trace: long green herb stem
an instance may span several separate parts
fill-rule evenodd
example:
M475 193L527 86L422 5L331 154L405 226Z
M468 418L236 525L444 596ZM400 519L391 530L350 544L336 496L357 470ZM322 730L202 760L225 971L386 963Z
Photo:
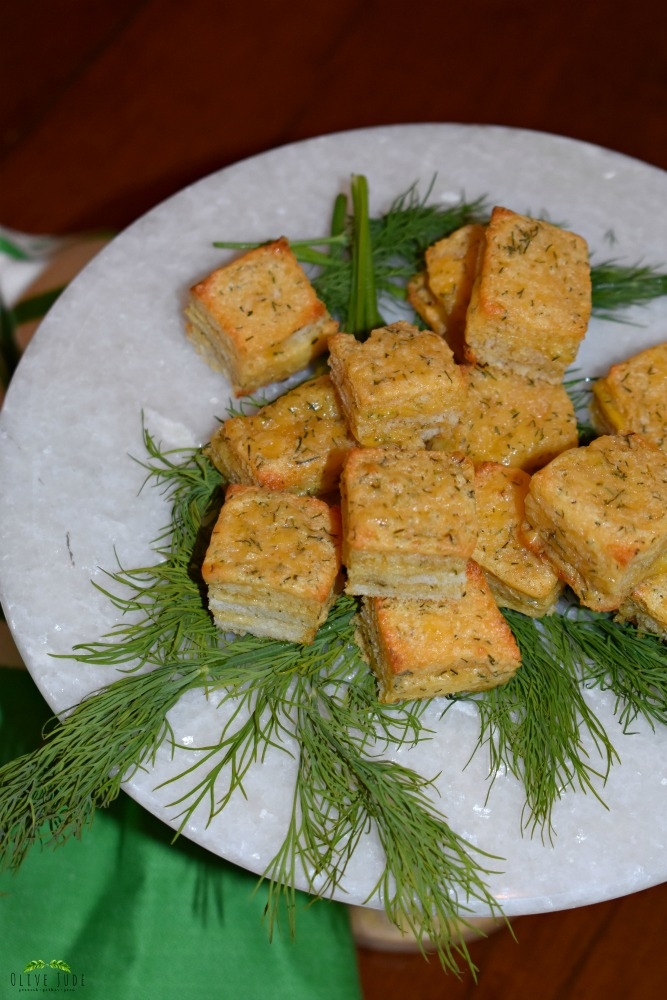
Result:
M355 221L351 255L352 277L347 319L350 331L363 335L368 333L374 328L383 325L383 320L378 311L372 243L369 220L369 211L368 188L366 178L360 175L352 178L351 187Z

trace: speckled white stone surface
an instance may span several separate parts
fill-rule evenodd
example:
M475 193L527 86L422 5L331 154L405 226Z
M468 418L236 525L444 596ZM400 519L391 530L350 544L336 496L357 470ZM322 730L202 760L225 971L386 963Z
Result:
M424 191L435 174L431 199L445 203L481 195L520 212L543 213L586 236L596 262L612 257L667 266L667 236L662 215L667 196L667 174L609 151L548 135L493 127L436 124L386 127L319 138L256 157L202 180L152 211L112 242L71 285L42 325L19 367L0 419L0 596L24 660L50 705L59 712L118 676L115 670L86 668L51 654L67 654L75 643L100 638L116 621L115 609L91 586L119 561L129 567L152 561L151 542L168 518L158 490L140 490L144 473L128 455L142 456L141 417L166 447L205 442L228 402L228 385L202 363L184 337L182 310L188 287L223 260L212 241L315 236L327 232L333 198L355 172L368 175L374 215L417 180ZM436 703L427 711L433 740L394 756L429 776L437 774L438 804L456 830L501 859L488 883L509 916L580 905L638 890L667 879L667 734L637 723L632 736L624 736L613 716L611 698L597 691L589 695L622 757L602 792L607 810L590 794L567 792L555 809L553 845L521 835L522 790L514 779L500 775L489 793L484 752L466 766L479 734L474 708L457 705L441 720ZM288 756L275 750L247 779L248 800L239 796L207 827L205 814L184 832L207 848L257 873L263 870L281 842L289 811L293 766ZM577 363L579 371L598 375L612 362L667 337L667 302L629 313L627 324L593 322ZM165 749L152 771L136 777L127 788L146 808L175 826L175 788L154 790L166 778L182 771L197 751L183 751L173 761ZM188 694L171 715L177 740L192 747L208 743L219 732L223 711L197 694ZM371 835L358 848L345 880L346 901L361 903L383 868L379 846Z

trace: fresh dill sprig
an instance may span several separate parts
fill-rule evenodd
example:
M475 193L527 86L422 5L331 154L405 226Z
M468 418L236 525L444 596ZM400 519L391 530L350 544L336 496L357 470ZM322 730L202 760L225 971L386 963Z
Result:
M634 305L642 305L667 294L667 274L661 272L658 268L647 265L625 265L614 259L591 266L592 300L592 313L599 318L615 321L619 319L619 311Z
M413 184L407 191L395 199L387 212L378 218L370 220L370 231L379 273L376 280L381 291L403 298L405 282L423 267L425 250L431 245L469 223L487 223L489 213L485 196L468 201L464 197L457 203L446 207L428 203L434 181L432 181L424 195L419 195L417 184Z
M104 690L85 699L60 722L54 720L40 748L8 763L0 771L0 830L2 847L0 869L18 870L30 848L37 843L55 847L73 836L78 837L91 823L95 810L109 805L118 795L123 781L129 779L136 770L154 763L159 747L170 738L171 730L166 716L185 691L205 683L199 666L180 663L160 667L148 673L123 678Z
M198 748L198 760L163 783L176 790L171 803L180 832L201 806L210 823L237 792L243 794L247 772L272 749L298 754L294 802L298 805L283 843L264 875L270 881L269 928L273 928L283 902L293 925L293 873L304 872L315 896L340 888L351 853L363 835L375 829L386 852L386 866L377 888L383 892L388 913L398 924L435 937L444 968L456 969L455 953L467 954L452 934L455 918L474 901L481 901L493 913L501 910L485 886L487 856L462 840L434 808L427 793L431 782L410 770L381 759L384 749L428 738L421 720L424 703L386 706L377 703L375 683L353 639L357 599L341 594L311 646L245 635L226 642L208 614L194 559L219 493L220 478L199 450L185 452L180 463L145 431L148 477L172 499L172 525L160 538L156 566L113 572L108 596L123 615L118 625L98 642L77 645L71 658L86 664L153 667L150 672L128 675L84 701L52 732L43 749L0 771L0 827L5 833L4 862L16 868L46 825L53 843L82 831L98 806L108 804L136 767L149 765L164 742L175 756L180 750L166 716L183 692L197 687L233 707L213 746Z
M580 665L584 684L612 691L615 696L615 713L626 734L638 718L643 718L653 729L658 725L667 725L667 646L657 636L640 631L631 624L615 621L607 614L584 611L560 618L559 625L564 641L568 642Z
M286 898L289 912L293 913L295 900L292 887L300 874L319 874L318 896L337 889L344 871L365 832L376 829L387 861L371 894L379 893L389 919L406 933L411 932L417 941L432 940L444 969L459 973L457 954L475 972L465 942L453 932L476 900L493 914L501 914L501 908L484 883L491 871L486 865L493 858L457 836L434 807L429 794L432 783L399 764L359 753L356 738L337 716L341 704L337 698L324 699L323 711L311 700L301 697L298 703L300 756L288 836L266 874L271 880L268 907L270 924L276 922L279 903Z
M506 685L493 689L477 702L480 715L480 736L478 746L488 746L491 780L504 768L524 783L526 801L522 817L522 827L534 834L539 828L543 838L553 837L552 815L554 806L566 791L578 789L591 792L602 802L598 785L605 782L611 768L618 756L602 725L586 702L582 691L579 660L568 653L567 644L562 642L561 617L556 615L542 619L540 623L515 611L502 609L521 650L522 664L515 676ZM584 743L584 734L589 734L601 763L594 767Z

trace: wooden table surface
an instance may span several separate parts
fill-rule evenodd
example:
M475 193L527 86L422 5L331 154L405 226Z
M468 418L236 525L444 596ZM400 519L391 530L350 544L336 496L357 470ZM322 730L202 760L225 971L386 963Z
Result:
M424 2L417 7L397 0L340 0L318 4L301 0L263 0L233 4L220 0L35 0L3 6L0 16L0 223L20 230L51 233L120 228L187 183L245 157L285 143L328 132L379 124L427 121L499 124L557 133L603 145L667 169L667 8L650 0L622 4L601 0L564 0L548 5L529 0L471 0L466 4ZM477 987L467 974L460 982L419 957L358 950L365 998L497 998L650 998L658 995L667 973L667 952L661 940L667 917L667 887L577 910L516 919L516 943L505 930L472 947L481 971Z

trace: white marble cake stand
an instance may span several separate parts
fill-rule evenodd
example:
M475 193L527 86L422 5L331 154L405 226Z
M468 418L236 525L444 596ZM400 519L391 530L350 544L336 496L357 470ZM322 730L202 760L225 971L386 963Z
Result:
M368 175L374 214L417 181L424 192L435 175L431 199L445 204L482 195L523 213L542 213L586 236L596 261L612 257L667 266L667 240L661 208L667 201L667 173L603 149L544 134L493 127L429 124L377 128L323 137L258 156L201 180L147 214L111 243L72 284L38 330L11 385L0 424L0 586L6 614L27 667L53 710L62 711L118 675L114 669L85 667L51 654L67 654L75 643L97 639L117 622L116 609L90 584L117 563L137 567L153 559L151 545L169 514L157 490L139 491L144 473L128 456L142 456L141 417L165 447L205 442L228 403L228 385L204 365L184 338L182 308L188 287L223 260L213 240L316 236L327 232L333 199L355 173ZM589 698L610 732L622 760L601 792L608 809L589 794L567 792L554 810L555 843L520 835L523 790L512 777L498 776L488 801L487 760L481 752L465 767L479 734L474 708L460 704L441 721L437 703L427 711L434 739L394 756L429 777L438 772L439 805L456 831L504 860L488 884L508 916L575 906L639 890L667 878L667 733L639 724L625 737L612 714L612 697L593 691ZM238 795L208 827L204 812L184 830L187 836L214 852L254 872L262 872L281 842L288 815L293 768L289 756L276 751L248 777L247 800ZM594 376L614 361L667 337L667 302L630 312L627 323L593 322L577 363L580 370ZM130 780L126 790L155 815L174 825L173 790L155 788L166 778L183 770L196 753L181 752L174 761L165 748L153 769ZM170 719L179 742L195 747L217 737L221 709L192 692L174 710ZM374 835L359 844L338 898L362 903L382 868L382 856Z

